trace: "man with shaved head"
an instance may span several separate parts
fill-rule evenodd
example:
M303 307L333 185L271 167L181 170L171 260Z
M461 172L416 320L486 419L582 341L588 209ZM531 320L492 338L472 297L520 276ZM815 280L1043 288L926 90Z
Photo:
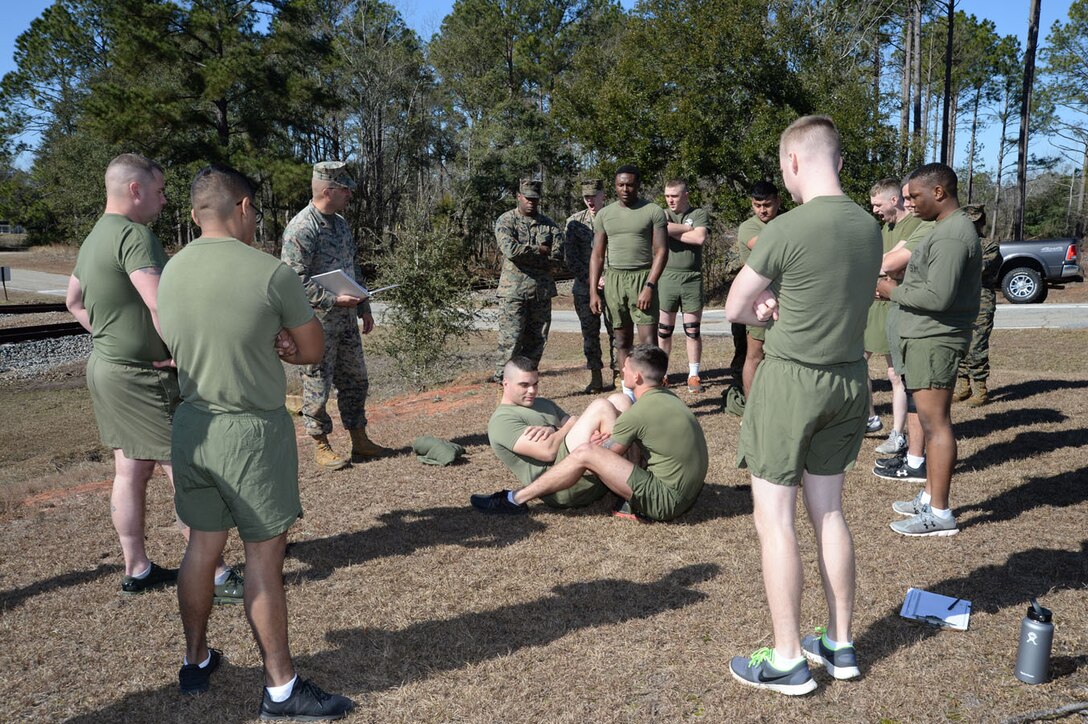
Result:
M756 371L746 403L738 444L738 466L750 468L755 525L761 546L763 576L773 629L773 646L730 661L731 674L741 683L790 695L806 694L817 687L805 659L824 665L836 680L860 675L851 633L855 588L855 563L852 539L842 508L844 473L854 465L865 433L869 397L863 339L866 320L881 262L881 233L874 219L845 195L839 181L841 162L839 133L827 116L806 116L792 123L781 135L779 154L784 185L800 206L768 223L731 288L725 307L729 320L766 328L764 358ZM794 519L800 486L815 534L820 570L829 616L825 634L801 638L799 633L802 580L801 559Z
M92 335L94 348L88 360L86 376L102 443L114 450L115 472L110 501L111 516L121 544L124 561L121 594L132 595L174 583L178 571L160 567L149 560L145 546L145 491L157 463L173 485L170 457L171 418L179 396L175 371L153 366L171 357L158 332L157 297L160 275L167 260L161 243L147 225L156 219L166 202L163 171L158 164L137 154L122 154L111 161L105 174L106 210L81 246L75 269L69 280L66 303L71 313ZM242 595L242 580L218 560L214 594L218 602L240 602Z
M160 293L162 331L178 369L182 402L176 413L172 444L177 479L176 504L180 518L193 529L177 583L179 604L187 648L178 679L182 694L206 692L223 653L208 646L207 625L210 612L209 573L225 545L228 529L236 527L246 549L245 611L264 662L265 683L259 711L260 719L297 719L311 721L340 718L354 706L346 697L326 694L313 683L297 678L289 651L283 568L287 530L302 513L298 489L298 461L293 422L285 407L286 377L280 360L297 365L317 363L324 351L324 336L297 275L277 259L252 247L259 216L250 182L234 169L212 165L197 172L191 187L192 217L202 233L174 258L163 275ZM292 343L278 355L272 343L283 329Z

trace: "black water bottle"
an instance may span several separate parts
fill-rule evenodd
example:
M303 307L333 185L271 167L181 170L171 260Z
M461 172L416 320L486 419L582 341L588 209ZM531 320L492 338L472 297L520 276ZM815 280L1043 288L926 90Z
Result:
M1032 599L1026 615L1021 624L1019 645L1015 671L1016 678L1028 684L1044 684L1049 678L1049 665L1053 636L1052 612L1048 609L1039 606L1036 600Z

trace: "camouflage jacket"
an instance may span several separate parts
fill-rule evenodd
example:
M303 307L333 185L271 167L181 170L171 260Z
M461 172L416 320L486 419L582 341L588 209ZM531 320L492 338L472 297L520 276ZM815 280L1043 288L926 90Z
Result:
M326 215L320 212L311 202L289 222L283 233L282 241L281 260L299 275L310 303L319 313L326 313L334 307L335 296L313 281L310 276L340 269L350 277L361 283L361 275L357 260L357 248L345 219L339 214ZM369 302L364 301L358 308L358 314L371 314Z
M588 291L588 283L590 260L594 237L593 222L593 216L588 208L570 216L565 223L564 261L567 268L574 277L574 288L580 291Z
M999 271L1003 260L1000 251L1000 246L999 242L989 238L985 238L981 240L982 254L982 288L993 290L997 288Z
M557 292L552 273L552 263L561 258L563 243L562 231L549 217L539 213L534 217L525 217L515 209L502 214L495 223L495 230L497 245L503 257L498 292L498 297L518 299L548 299L556 296ZM541 254L537 248L542 244L548 244L551 250L549 254Z

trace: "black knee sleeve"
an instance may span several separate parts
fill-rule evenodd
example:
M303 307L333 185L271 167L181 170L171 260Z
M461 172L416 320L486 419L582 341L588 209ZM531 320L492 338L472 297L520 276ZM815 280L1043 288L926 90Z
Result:
M658 325L658 336L662 338L668 338L672 336L674 329L674 325L667 325L660 323Z
M691 339L699 339L700 335L701 323L698 322L694 323L684 323L683 326L685 335Z

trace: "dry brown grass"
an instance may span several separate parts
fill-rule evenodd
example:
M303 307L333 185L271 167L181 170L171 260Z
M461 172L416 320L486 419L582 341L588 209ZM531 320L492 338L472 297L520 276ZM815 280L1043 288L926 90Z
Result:
M301 487L306 516L292 530L287 575L293 649L300 672L359 701L351 721L823 721L990 721L1088 698L1088 513L1086 333L1000 330L994 334L993 404L982 409L954 408L961 455L952 495L963 533L953 538L906 540L888 530L891 500L911 496L917 488L872 478L874 436L848 479L847 510L859 554L856 635L864 677L839 683L818 672L819 691L798 700L741 687L727 674L727 659L770 642L747 479L733 464L738 419L718 412L719 384L689 401L705 428L713 451L708 485L693 511L675 524L639 525L611 519L603 502L583 511L556 514L536 505L529 517L495 520L470 511L466 496L511 484L486 446L485 426L496 396L484 361L443 389L373 403L373 436L403 449L399 455L335 473L319 472L302 452ZM247 721L255 718L260 683L259 658L240 607L215 609L210 640L229 657L209 694L184 701L175 690L183 640L173 591L123 601L117 594L120 561L104 488L13 506L0 518L0 645L6 656L0 677L9 701L3 718L84 721ZM93 445L93 421L75 385L1 403L4 485L69 475L72 483L108 478L108 463L55 461ZM1019 620L1031 595L1055 610L1054 682L1030 688L1011 677ZM938 632L901 620L896 612L909 585L970 599L976 609L968 632ZM584 407L578 339L556 334L544 358L546 393L572 412ZM184 548L173 527L165 481L158 477L149 495L148 547L156 561L176 566ZM469 448L466 461L446 469L423 466L404 450L421 433L457 440ZM806 572L802 626L819 626L826 618L809 527L799 527ZM729 341L708 340L712 383L731 352ZM241 562L241 545L232 536L227 559ZM492 340L487 335L475 344L481 362ZM878 409L888 415L887 391L878 387ZM348 444L339 428L333 443Z

